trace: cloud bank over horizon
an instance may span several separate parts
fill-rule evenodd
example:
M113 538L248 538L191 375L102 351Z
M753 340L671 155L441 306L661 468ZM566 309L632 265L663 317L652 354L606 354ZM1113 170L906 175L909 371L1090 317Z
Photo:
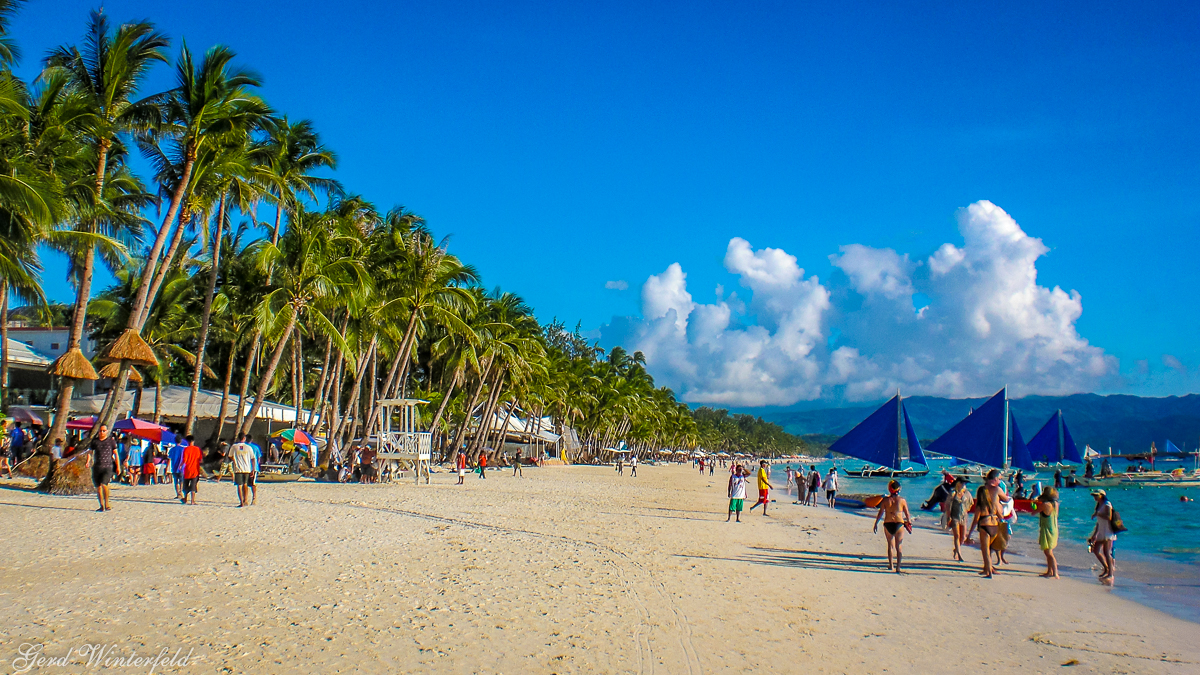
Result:
M790 405L802 400L831 399L859 401L883 398L899 388L905 393L958 397L990 395L1007 383L1013 395L1074 393L1106 386L1119 380L1117 359L1082 338L1075 326L1083 311L1080 293L1037 285L1036 260L1049 251L1040 239L1028 235L1001 207L981 200L958 212L962 244L945 243L924 260L861 244L845 245L828 259L840 273L824 283L798 266L796 257L777 247L756 249L740 236L729 240L723 266L737 278L745 298L718 285L713 304L697 303L687 287L687 274L677 262L647 279L641 290L642 317L617 317L600 329L602 342L644 352L650 373L689 402L738 406Z

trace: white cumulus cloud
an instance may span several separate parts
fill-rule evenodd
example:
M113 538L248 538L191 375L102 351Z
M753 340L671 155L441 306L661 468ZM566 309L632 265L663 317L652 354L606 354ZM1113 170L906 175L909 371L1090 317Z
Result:
M647 280L642 288L642 318L622 317L601 329L605 340L645 352L652 374L693 402L749 406L790 404L802 399L833 398L860 400L882 397L899 387L909 394L972 396L990 394L1007 383L1015 394L1072 392L1092 389L1116 377L1117 360L1089 343L1074 327L1083 310L1080 293L1038 285L1036 260L1049 251L1042 241L1025 233L1012 217L991 202L979 201L959 211L960 243L945 243L926 259L915 261L895 251L858 244L846 245L828 259L843 275L823 284L814 274L807 277L794 256L778 248L756 248L738 236L729 241L723 265L750 295L744 300L718 286L714 303L697 303L687 288L687 275L677 262ZM929 305L914 313L913 296L921 293Z

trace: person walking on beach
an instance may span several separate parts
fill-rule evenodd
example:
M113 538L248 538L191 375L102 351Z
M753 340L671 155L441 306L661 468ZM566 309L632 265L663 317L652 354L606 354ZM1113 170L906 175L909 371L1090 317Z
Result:
M983 569L979 574L990 579L994 573L991 556L992 542L999 535L1000 498L1001 492L998 485L1000 472L994 469L987 474L984 484L977 491L975 499L975 514L970 530L978 528L981 552L983 561Z
M186 446L178 441L169 449L168 454L169 470L172 476L174 486L176 493L176 499L181 499L183 496L182 487L183 489L183 453Z
M461 449L457 452L456 461L456 465L458 476L458 480L457 485L463 485L466 471L467 469L467 458L465 453Z
M638 467L637 454L632 454L630 460L630 466L631 472L630 477L636 477L637 465Z
M817 469L816 464L812 468L808 478L808 499L814 507L818 505L818 493L822 483L820 474Z
M714 461L710 460L708 464L708 468L709 474L710 477L714 475L715 463Z
M253 471L254 461L254 454L253 449L246 441L246 435L242 434L237 437L237 441L231 449L234 479L238 500L238 508L249 506L249 478Z
M487 457L487 451L485 448L479 455L478 463L480 478L482 479L486 479Z
M796 500L795 504L805 505L808 497L808 477L802 466L797 468L794 476L794 480L796 491Z
M823 485L826 495L829 508L834 508L836 504L836 494L838 490L838 475L836 467L832 467L829 471L824 481Z
M96 487L99 504L98 512L111 511L109 485L114 475L114 471L119 475L122 469L118 454L116 441L109 435L107 426L101 424L96 435L91 442L89 448L91 454L88 459L88 463L91 468L93 485Z
M129 473L129 485L133 487L140 484L142 470L143 454L140 439L127 437L127 441L128 449L126 467Z
M1097 521L1093 531L1088 540L1092 552L1103 568L1099 578L1101 582L1111 585L1115 578L1115 563L1112 552L1113 545L1116 540L1117 535L1112 525L1113 513L1113 508L1106 495L1105 490L1096 490L1091 493L1097 503L1091 517Z
M967 520L973 506L974 501L966 487L966 480L960 477L954 480L952 489L945 501L944 508L948 521L948 528L952 536L953 544L953 558L958 561L964 561L960 547L967 542L968 528Z
M742 471L741 466L734 464L729 481L727 492L730 499L729 504L729 514L726 521L729 522L730 518L736 515L736 522L740 522L740 515L743 509L744 501L746 494L746 478Z
M772 486L769 480L769 469L767 460L760 460L760 465L757 474L757 484L759 495L758 501L750 507L749 512L761 504L763 508L763 516L767 516L767 507L769 500L769 492Z
M196 501L200 471L203 454L199 446L195 445L193 436L186 436L187 444L182 454L183 496L180 500L182 504L188 504L195 505Z
M1059 579L1056 557L1054 553L1058 539L1058 491L1051 487L1046 487L1042 491L1038 504L1039 530L1039 546L1043 552L1046 559L1047 569L1039 577Z
M513 477L523 477L523 472L521 464L522 454L519 449L514 453L513 460Z
M616 470L619 475L623 476L623 470L624 466L623 457L618 456L616 463Z
M7 429L7 420L0 420L0 471L6 471L9 479L13 479L12 468L15 463L11 456L11 438Z
M906 530L911 532L911 520L906 500L900 496L901 484L896 480L891 480L888 486L889 494L881 500L873 530L877 535L880 518L884 519L885 537L887 543L888 571L893 570L893 549L895 554L895 561L894 572L901 573L902 554L901 545Z

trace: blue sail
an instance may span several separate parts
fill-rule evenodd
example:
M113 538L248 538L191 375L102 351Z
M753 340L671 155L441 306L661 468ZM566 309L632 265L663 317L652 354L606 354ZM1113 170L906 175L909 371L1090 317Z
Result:
M927 466L928 462L924 454L919 440L913 428L906 409L902 407L903 415L907 440L909 448L909 461Z
M995 467L1003 467L1005 459L1005 391L1003 389L928 446L930 451L952 456L965 461Z
M1182 453L1169 439L1166 442L1163 453Z
M1009 418L1010 422L1009 439L1009 460L1012 467L1034 472L1036 468L1032 459L1029 451L1023 439L1015 418L1010 411Z
M893 398L830 446L829 450L897 470L901 468L898 453L898 414L899 396Z
M1063 457L1066 461L1080 464L1084 463L1082 456L1071 435L1064 419L1062 428L1063 432Z
M1027 447L1034 462L1053 464L1060 462L1059 451L1059 420L1062 412L1056 411L1046 423L1028 443Z

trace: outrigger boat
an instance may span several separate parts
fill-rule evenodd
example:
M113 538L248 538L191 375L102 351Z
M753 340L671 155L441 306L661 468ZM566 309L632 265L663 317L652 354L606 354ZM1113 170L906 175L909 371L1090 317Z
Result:
M846 474L851 477L868 478L892 478L915 477L922 477L929 474L929 468L917 470L919 469L908 468L897 470L886 467L882 467L872 468L868 466L864 466L861 470L846 470Z
M927 462L898 390L895 396L830 446L830 453L838 453L869 462L879 467L872 469L868 466L859 471L846 471L847 475L858 477L878 477L923 476L928 474L928 467L923 471L902 468L904 444L907 440L908 460L926 466Z
M1011 413L1005 387L931 444L930 451L948 455L962 462L979 466L1000 469L1005 475L1011 469L1022 469L1030 479L1036 477L1036 469L1031 454ZM965 476L972 476L972 472L964 472Z

